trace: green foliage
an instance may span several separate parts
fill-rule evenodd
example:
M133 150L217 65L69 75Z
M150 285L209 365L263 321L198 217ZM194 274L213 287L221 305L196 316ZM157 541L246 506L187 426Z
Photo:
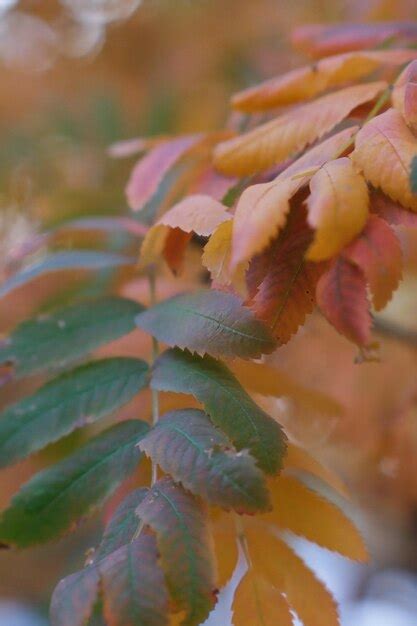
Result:
M411 164L410 182L411 190L413 194L417 194L417 157L414 157Z

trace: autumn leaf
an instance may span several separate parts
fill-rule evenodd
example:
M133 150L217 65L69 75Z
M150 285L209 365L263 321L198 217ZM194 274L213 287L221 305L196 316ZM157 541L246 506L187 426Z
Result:
M389 224L395 226L403 226L413 228L417 228L417 214L406 209L397 202L394 201L380 192L372 191L370 198L370 206L371 212L375 214L384 220Z
M349 499L349 495L344 484L337 474L326 467L307 451L303 448L293 443L289 443L284 467L291 472L298 472L310 474L319 479L326 485L333 489L347 500Z
M214 152L214 162L217 169L227 175L245 176L257 173L281 162L290 156L299 152L331 130L340 122L348 116L351 111L360 105L372 100L386 88L386 83L381 81L362 85L355 85L321 97L313 102L301 106L240 136L228 140L217 145Z
M391 298L402 277L402 255L400 243L394 232L384 220L375 215L371 215L364 229L358 236L342 253L345 258L358 266L365 276L371 290L374 308L378 311L385 307Z
M363 177L356 172L349 158L343 157L324 164L312 178L310 182L310 188L311 194L307 200L308 210L308 222L315 231L315 237L307 252L307 258L314 261L326 260L334 256L362 230L368 217L369 197L367 185Z
M289 605L284 597L277 588L262 576L258 576L254 570L250 569L242 578L235 593L232 607L233 613L233 623L237 626L293 626L293 620Z
M402 115L408 126L415 132L417 128L417 61L412 61L402 72L396 81L391 96L393 105Z
M323 314L336 330L358 345L365 345L369 343L371 326L371 320L366 290L366 279L361 270L343 257L339 256L333 260L331 266L321 277L318 283L316 292L317 302Z
M216 557L217 573L217 584L220 589L229 582L237 565L239 556L238 551L236 528L236 524L234 514L216 510L216 515L211 521L211 530L214 542L214 549Z
M293 104L311 99L327 89L357 80L385 66L394 66L404 64L416 58L417 54L414 50L400 49L392 50L361 50L323 58L316 63L292 70L284 74L266 81L236 94L232 97L232 105L235 109L250 113L268 110L275 107Z
M227 212L226 207L216 200L206 195L191 195L180 201L164 214L148 232L143 241L141 248L139 262L142 267L157 262L163 254L167 260L167 252L173 251L169 258L171 269L176 270L180 267L183 259L185 247L193 232L201 236L209 236L221 224L231 219L232 215Z
M417 211L417 199L412 193L410 185L411 160L417 155L417 140L407 126L401 114L396 109L390 109L367 122L356 136L355 147L352 157L353 162L363 173L365 177L374 187L379 188L394 200L408 208Z

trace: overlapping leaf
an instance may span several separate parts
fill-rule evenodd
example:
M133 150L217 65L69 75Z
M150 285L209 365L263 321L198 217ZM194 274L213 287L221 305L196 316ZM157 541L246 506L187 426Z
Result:
M413 61L402 72L395 83L392 95L392 102L394 107L401 113L409 127L415 132L417 129L417 61Z
M40 315L19 325L10 336L0 347L0 362L12 362L14 370L14 375L18 378L37 373L65 368L100 346L134 330L134 317L143 310L142 306L134 301L113 296L107 296L65 307L50 314Z
M347 117L353 109L372 100L386 88L386 84L381 81L372 83L352 86L324 96L310 103L304 105L256 128L240 136L221 143L216 147L214 154L215 165L223 174L242 176L250 175L266 169L283 161L292 155L299 152L331 130L340 122Z
M369 209L369 197L367 185L363 177L356 172L349 158L344 157L327 162L312 178L310 182L310 188L311 194L308 199L308 221L311 227L315 229L315 236L306 256L311 260L318 261L332 258L362 230L367 220Z
M315 288L323 269L319 264L306 261L305 255L313 236L311 229L307 226L304 206L299 206L292 209L286 225L274 243L266 250L251 261L247 274L247 280L249 296L248 303L258 317L268 324L279 344L285 344L304 322L306 316L315 308Z
M166 413L140 442L140 449L164 470L191 492L202 497L211 503L229 509L233 509L241 513L252 513L269 509L269 499L262 471L256 467L254 459L245 451L237 453L229 439L219 430L214 427L205 412L195 409L185 409Z
M234 596L233 605L233 623L237 626L293 626L293 620L289 605L283 595L268 581L263 577L258 575L251 568L244 576L240 582Z
M343 256L359 267L365 276L371 290L374 308L380 310L385 307L391 298L401 279L402 273L402 256L400 244L394 232L384 220L375 215L371 215L363 231L343 252Z
M318 305L326 318L339 332L358 345L365 345L369 343L370 338L371 320L366 290L366 280L361 270L343 257L340 256L333 260L331 266L321 277L318 283L316 293Z
M285 437L278 423L265 413L260 407L256 405L227 367L222 363L208 356L202 357L175 349L166 351L156 361L153 372L151 386L161 391L174 391L180 393L192 394L202 403L212 422L229 437L238 450L248 449L265 473L274 474L280 469L285 451Z
M147 364L142 360L130 358L109 358L87 364L60 376L45 385L32 395L24 398L0 413L0 468L23 458L68 434L75 429L94 422L118 409L130 400L147 384L148 374Z
M370 120L358 133L355 142L355 149L351 156L354 162L362 171L367 179L374 187L379 188L394 200L408 208L417 211L417 198L413 195L410 184L411 161L417 156L417 140L407 126L401 114L396 109L390 109Z
M170 478L166 477L155 484L137 510L139 517L155 531L162 564L171 596L177 607L187 611L181 626L197 626L205 620L216 600L214 564L211 541L206 516L200 501L173 482Z
M108 497L123 480L134 471L142 455L137 445L148 429L147 425L139 420L130 420L116 425L108 429L77 450L74 454L53 466L39 473L26 483L12 500L10 507L0 516L0 541L20 547L24 547L49 540L60 535L71 527L78 520L91 512Z
M42 260L27 267L12 276L4 282L0 287L0 297L3 297L17 289L24 286L31 281L41 276L60 271L90 270L91 271L104 269L126 265L133 265L136 259L114 253L82 250L73 250L69 251L52 253Z
M51 626L84 626L88 624L93 612L98 599L99 591L100 578L98 570L94 567L88 567L67 577L60 581L53 594L51 602L50 613L50 618Z
M394 201L380 192L372 191L370 198L370 206L371 212L382 218L384 220L389 224L395 226L417 227L417 214L406 209L398 203ZM411 186L413 186L413 168L412 166L411 177ZM417 165L417 159L415 161Z
M288 105L311 99L331 87L336 87L348 82L357 80L385 66L394 66L404 64L416 58L417 54L414 50L400 49L392 50L361 50L337 55L324 58L314 64L295 69L238 93L232 99L232 106L236 109L249 113L268 110L275 107Z
M136 317L136 324L145 331L153 335L159 340L173 347L187 348L200 354L210 354L214 356L239 356L243 358L255 358L264 353L272 352L275 346L275 342L265 325L256 319L250 310L243 306L239 298L233 295L214 290L207 290L173 297L160 303Z

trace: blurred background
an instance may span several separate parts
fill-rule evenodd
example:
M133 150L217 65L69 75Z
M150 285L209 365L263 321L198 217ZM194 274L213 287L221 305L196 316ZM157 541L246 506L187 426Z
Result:
M290 29L307 22L325 22L417 19L416 0L19 0L0 0L0 281L10 269L3 261L15 258L30 236L74 216L119 213L125 207L124 186L133 160L110 160L106 150L112 142L132 137L222 128L228 116L228 99L234 91L306 61L290 48ZM295 338L275 355L276 364L302 384L329 394L344 407L341 417L299 410L296 402L283 399L274 409L293 436L343 477L353 495L349 510L364 533L373 556L372 566L360 567L298 540L297 549L340 599L343 626L417 626L417 350L417 234L412 230L400 229L407 269L402 287L380 321L381 363L354 364L355 349L315 315ZM41 626L47 624L48 598L58 578L80 567L85 550L96 543L100 523L94 519L66 539L41 548L10 554L0 551L0 626ZM57 446L0 474L0 508L35 469L63 453ZM0 333L4 334L39 305L39 293L24 291L0 311ZM218 612L207 621L210 626L226 626L230 617L230 594L226 589ZM1 405L7 405L23 388L17 384L1 394ZM78 435L63 444L70 447Z

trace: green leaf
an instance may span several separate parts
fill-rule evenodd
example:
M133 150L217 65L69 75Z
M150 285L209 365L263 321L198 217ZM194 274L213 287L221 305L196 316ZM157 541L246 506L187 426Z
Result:
M137 443L148 429L147 425L139 420L129 420L115 425L88 442L75 453L54 466L39 473L26 483L12 500L11 505L0 518L0 542L22 547L44 542L60 535L71 528L77 520L93 512L105 499L109 497L121 482L135 470L141 456Z
M101 602L106 626L168 626L168 594L162 571L158 564L158 553L154 536L142 533L140 537L131 543L127 543L98 562L62 580L53 593L50 612L51 626L84 626L93 617L95 607Z
M107 556L122 546L130 542L133 538L139 526L140 520L136 513L137 508L147 494L148 490L143 488L131 492L122 502L116 510L106 528L101 542L94 554L94 562Z
M213 290L208 290L195 293L176 296L160 303L136 317L136 325L170 346L189 349L200 354L208 353L214 356L238 356L244 358L255 358L264 353L272 352L275 346L275 341L266 326L254 317L253 313L243 305L240 299L231 294Z
M206 516L200 501L177 485L170 478L165 477L154 485L137 509L138 516L155 531L163 569L165 573L169 591L178 609L183 609L187 613L181 626L197 626L205 620L216 601L214 561Z
M417 195L417 157L414 157L411 163L410 184L412 193Z
M133 265L136 259L113 253L81 250L68 251L52 253L42 260L27 267L15 274L3 283L0 288L0 297L4 297L16 289L25 285L34 279L43 275L55 272L67 270L97 270L126 265Z
M225 433L239 450L248 449L262 470L269 474L276 474L281 467L286 448L286 438L279 424L262 410L249 396L229 369L222 363L207 355L203 357L175 349L169 349L156 360L152 376L151 387L161 391L170 391L194 395L204 406L213 423Z
M25 457L68 434L75 429L95 421L115 411L132 399L148 382L148 366L143 360L120 357L100 360L86 364L56 378L39 389L36 393L21 400L0 414L0 467L6 466Z
M0 348L0 362L10 362L14 364L16 378L20 378L37 373L61 369L72 364L102 345L135 330L134 318L143 308L139 303L123 298L109 296L64 307L51 314L41 315L20 324Z
M243 513L253 513L269 509L269 496L262 472L255 464L255 460L244 451L237 453L226 436L214 427L205 413L196 409L185 409L166 413L141 441L139 445L142 451L188 490L214 504Z

